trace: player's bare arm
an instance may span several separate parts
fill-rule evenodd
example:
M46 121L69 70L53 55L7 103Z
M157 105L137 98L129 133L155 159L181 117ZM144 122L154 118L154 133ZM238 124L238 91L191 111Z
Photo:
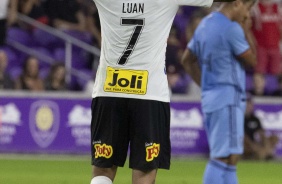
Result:
M242 61L242 64L247 67L255 67L257 63L257 60L255 47L254 42L252 37L253 37L250 31L246 32L245 31L246 38L250 46L250 48L246 51L240 55L238 57L239 60Z
M237 58L241 61L244 66L253 67L255 67L257 62L256 56L252 50L250 49L248 49L248 50L241 54L242 55L237 56Z
M189 50L191 49L186 49L183 55L181 60L181 64L182 64L185 70L200 87L201 84L201 72L199 66L197 62L197 57Z
M239 60L242 61L243 65L250 67L254 67L256 64L257 63L256 52L255 40L252 34L251 29L252 21L251 23L251 18L248 13L248 15L241 24L242 27L245 33L245 36L250 46L250 49L249 49L240 55L238 57Z

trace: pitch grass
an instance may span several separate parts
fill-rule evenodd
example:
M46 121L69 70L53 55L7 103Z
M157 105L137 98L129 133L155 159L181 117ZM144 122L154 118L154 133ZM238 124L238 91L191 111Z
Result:
M91 167L89 158L84 156L37 156L39 155L31 156L18 155L8 156L1 155L0 158L0 184L89 184L91 177ZM179 158L172 159L171 171L159 170L156 182L156 184L202 184L202 176L207 160L205 159ZM281 161L262 162L248 161L241 161L238 166L238 176L240 184L282 184L282 165ZM131 184L131 170L128 169L128 163L126 163L125 167L119 169L114 184Z

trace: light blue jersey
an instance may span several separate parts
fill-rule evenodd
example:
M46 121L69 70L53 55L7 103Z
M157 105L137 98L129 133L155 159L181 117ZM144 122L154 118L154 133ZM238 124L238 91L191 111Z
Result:
M197 57L200 64L202 75L201 83L202 95L202 108L204 112L211 112L223 108L224 106L231 105L239 106L241 101L245 98L245 70L236 57L249 49L249 45L246 39L242 27L236 22L232 21L220 12L213 12L202 20L195 32L193 37L187 46Z

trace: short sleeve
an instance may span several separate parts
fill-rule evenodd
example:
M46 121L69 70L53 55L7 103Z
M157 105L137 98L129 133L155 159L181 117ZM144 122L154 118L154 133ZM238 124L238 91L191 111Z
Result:
M193 36L187 45L187 48L192 51L192 53L196 54L195 50L196 52L195 45L194 37Z
M213 0L175 0L178 5L183 5L196 6L211 7L211 6L213 2Z
M229 44L230 44L232 52L237 56L243 53L250 48L250 47L245 37L244 31L243 30L241 26L237 23L233 23L233 26L230 26L230 27L226 34L227 39Z

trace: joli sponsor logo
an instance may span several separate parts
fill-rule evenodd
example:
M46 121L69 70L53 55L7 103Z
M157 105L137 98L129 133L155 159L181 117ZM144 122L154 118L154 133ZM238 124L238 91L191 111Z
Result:
M148 71L142 70L134 70L116 69L109 67L107 69L107 75L106 80L104 86L104 91L108 92L121 93L134 94L141 95L145 95L147 91Z

